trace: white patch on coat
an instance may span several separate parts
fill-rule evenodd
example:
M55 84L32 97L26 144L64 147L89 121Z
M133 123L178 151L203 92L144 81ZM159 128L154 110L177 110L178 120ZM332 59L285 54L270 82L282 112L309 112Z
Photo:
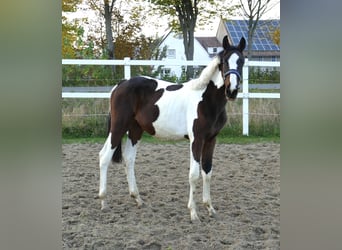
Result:
M197 117L197 109L198 103L202 100L202 96L205 89L201 90L194 90L190 89L190 86L185 84L182 88L172 91L165 90L162 96L156 103L159 109L159 115L157 119L153 124L156 133L155 136L157 137L171 139L182 139L185 135L189 135L192 131L193 122Z
M196 203L194 199L194 195L196 190L196 185L200 175L200 164L194 158L192 152L192 144L193 140L190 140L190 162L189 179L189 183L190 187L189 194L188 208L190 211L191 220L194 221L199 221L199 218L196 211Z
M122 154L125 162L126 168L126 170L125 168L127 178L130 196L134 198L140 207L143 203L142 198L141 200L136 182L136 181L134 168L137 150L138 144L133 145L132 141L128 138L127 138Z
M117 83L113 88L112 87L111 93L115 90L118 85Z
M206 175L205 171L201 170L202 177L203 181L203 202L206 207L208 211L210 216L215 215L216 212L212 205L210 194L210 183L212 174L212 170L207 174Z
M99 197L101 201L101 209L104 210L108 208L106 201L106 197L107 189L106 191L107 181L107 171L111 161L113 153L114 153L115 149L111 149L111 134L110 132L103 147L99 153L99 164L100 170Z
M239 58L239 56L235 53L233 53L230 57L228 61L228 64L231 71L232 69L237 70L238 64L237 66L237 62ZM239 80L236 74L233 73L229 75L230 79L230 91L232 91L232 92L237 88L238 84L238 80Z
M155 136L158 137L170 139L181 139L188 134L189 138L193 137L192 132L194 119L197 119L197 110L199 102L204 98L202 96L206 89L206 88L210 81L213 81L216 87L219 88L224 84L221 73L218 68L220 61L219 57L215 57L202 72L199 78L191 80L183 84L183 87L177 90L171 91L166 90L167 86L173 84L159 79L157 89L165 88L165 90L161 98L156 103L159 109L159 115L157 119L153 124L156 132Z
M203 69L199 77L200 78L194 79L184 84L187 85L191 85L191 89L196 90L200 90L206 88L211 79L219 89L223 84L223 81L222 76L219 70L218 71L218 67L220 63L220 58L217 56Z

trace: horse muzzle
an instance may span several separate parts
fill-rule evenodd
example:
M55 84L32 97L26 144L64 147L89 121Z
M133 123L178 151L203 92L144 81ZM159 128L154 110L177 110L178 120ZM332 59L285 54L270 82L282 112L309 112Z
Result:
M228 77L232 74L236 76L236 78L232 80L236 83L234 87L232 88L231 89L232 85L231 84L232 82L230 81L226 88L226 93L225 93L228 100L232 100L232 101L236 99L238 92L239 88L239 84L241 77L240 72L239 74L238 70L233 69L229 70L224 74L224 80L226 81Z
M232 91L229 87L227 88L226 89L226 93L225 93L228 100L233 101L235 100L238 94L238 92L239 86L238 86L233 90Z

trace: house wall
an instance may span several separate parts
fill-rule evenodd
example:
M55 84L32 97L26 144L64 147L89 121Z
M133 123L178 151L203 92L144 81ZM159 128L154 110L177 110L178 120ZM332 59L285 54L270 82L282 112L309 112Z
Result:
M182 37L174 33L170 33L163 41L160 46L162 48L167 45L167 51L171 50L175 51L175 56L171 55L171 57L167 52L167 60L172 61L172 60L177 61L185 61L186 59L184 47ZM194 45L194 60L201 60L199 61L205 60L209 61L210 59L209 55L196 39L195 38ZM171 76L174 75L178 77L180 77L182 73L182 65L176 65L174 66L167 66L163 67L163 70L169 72Z
M222 20L220 20L218 28L216 35L217 39L218 39L218 41L222 43L224 36L228 35L227 34L227 31L224 24ZM233 41L229 41L230 43Z

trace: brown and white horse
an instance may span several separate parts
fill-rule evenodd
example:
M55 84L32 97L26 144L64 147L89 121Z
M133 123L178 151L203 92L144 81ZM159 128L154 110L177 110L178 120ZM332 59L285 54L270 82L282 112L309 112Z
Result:
M196 187L196 183L202 172L203 184L203 202L212 217L215 213L210 196L210 183L212 172L212 159L217 135L225 124L227 117L225 107L228 100L234 100L237 95L241 78L242 68L244 64L244 57L242 53L245 47L246 40L242 37L237 47L230 45L226 36L223 40L223 49L203 70L199 78L191 80L183 85L172 85L171 83L147 77L135 77L121 82L113 88L110 100L110 124L108 137L99 154L100 162L100 181L99 194L102 210L107 210L106 193L107 171L110 161L120 162L123 155L126 166L126 171L130 196L136 200L138 206L143 205L136 183L134 167L138 143L144 131L156 137L172 139L188 138L190 142L190 169L189 174L190 192L188 205L192 222L198 220L194 198L194 194ZM127 132L127 139L125 145L121 151L121 140Z

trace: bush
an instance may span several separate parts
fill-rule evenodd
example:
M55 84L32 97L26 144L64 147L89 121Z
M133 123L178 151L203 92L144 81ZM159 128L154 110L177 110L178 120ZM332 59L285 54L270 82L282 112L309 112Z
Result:
M271 68L267 68L263 70L259 67L250 67L249 72L249 83L280 83L280 71L278 70L274 70Z

